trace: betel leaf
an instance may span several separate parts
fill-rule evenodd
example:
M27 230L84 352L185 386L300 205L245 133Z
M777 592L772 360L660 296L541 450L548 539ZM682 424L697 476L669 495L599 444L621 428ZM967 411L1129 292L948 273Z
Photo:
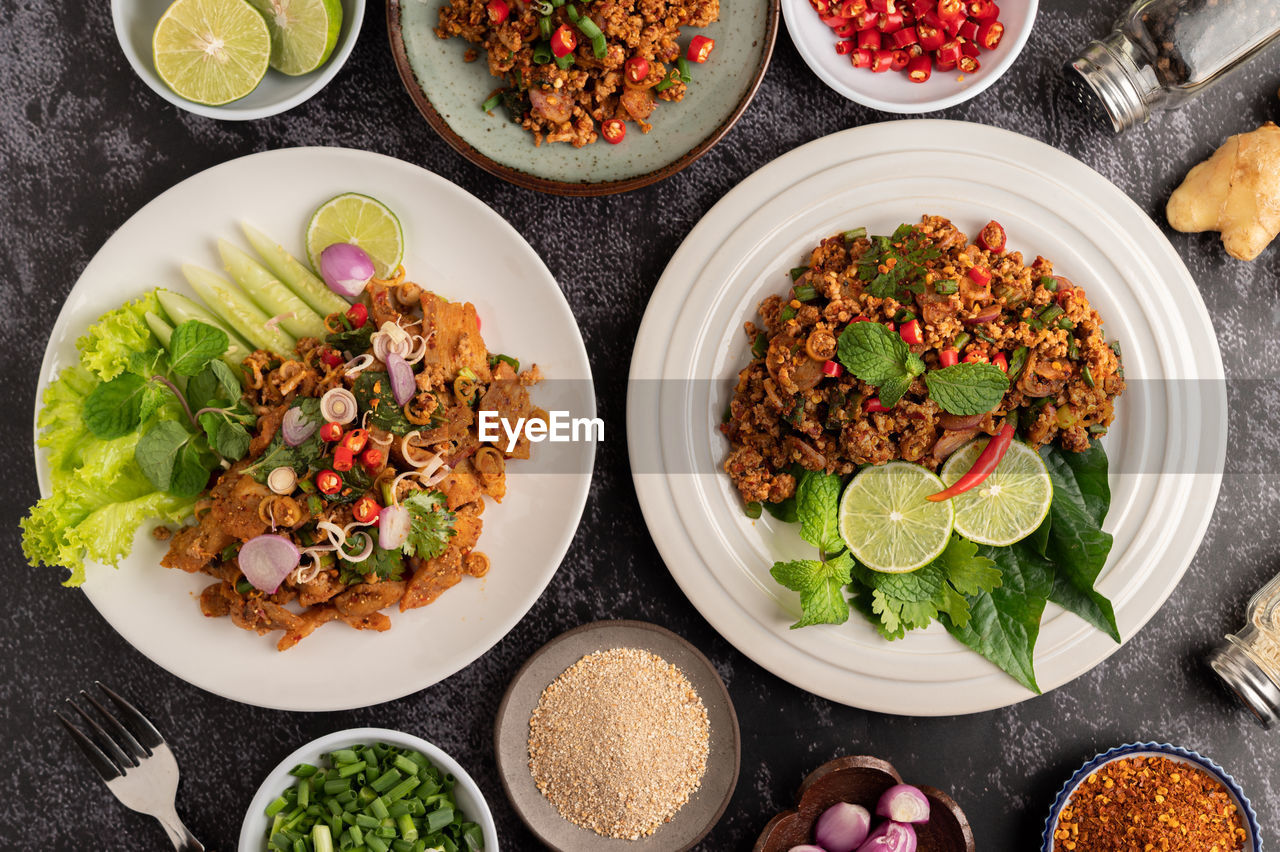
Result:
M341 352L363 353L369 349L371 336L377 330L372 322L366 322L363 326L327 335L324 342Z
M202 370L214 359L225 353L229 344L228 336L223 330L197 320L189 320L177 326L174 330L169 343L170 357L170 366L174 373L184 376L194 376Z
M994 365L979 363L963 363L928 372L925 377L930 397L945 411L955 415L966 416L986 413L996 408L1003 398L1009 387L1007 375Z
M1106 454L1095 440L1088 450L1078 453L1065 451L1054 445L1043 446L1041 453L1054 487L1054 496L1049 515L1045 551L1057 569L1051 600L1079 616L1117 641L1121 640L1112 604L1093 587L1112 547L1112 536L1101 529L1110 501Z
M796 514L801 526L800 534L803 539L816 547L825 554L836 554L846 548L838 530L838 503L842 484L839 475L806 471L797 484L796 495Z
M875 322L855 322L846 327L839 337L837 345L837 355L841 364L859 379L872 385L879 386L891 379L909 375L907 364L910 351L900 335Z
M816 624L841 624L848 620L849 606L844 597L843 589L850 581L853 560L847 552L831 560L799 560L775 563L770 572L776 581L785 587L800 594L802 613L800 620L790 627L795 629Z
M405 416L401 406L396 402L387 373L364 371L357 378L353 388L361 414L370 412L369 419L371 424L397 435L404 435L416 428Z
M944 614L939 617L952 636L999 667L1027 688L1039 693L1034 671L1034 650L1044 609L1054 585L1054 566L1023 542L1007 547L978 546L979 554L993 561L1002 574L1002 585L990 591L967 596L970 615L968 623L962 626Z
M96 385L85 399L83 417L85 425L94 436L103 439L117 438L133 432L142 422L142 409L150 382L137 375L125 372L107 382Z

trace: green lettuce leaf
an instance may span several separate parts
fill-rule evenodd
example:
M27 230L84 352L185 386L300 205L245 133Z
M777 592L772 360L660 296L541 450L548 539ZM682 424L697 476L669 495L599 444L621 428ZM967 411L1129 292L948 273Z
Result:
M160 305L153 292L149 292L144 296L100 317L75 344L80 352L81 364L103 381L109 381L129 369L131 365L140 365L146 363L145 355L156 352L160 346L145 319L146 312L161 313Z

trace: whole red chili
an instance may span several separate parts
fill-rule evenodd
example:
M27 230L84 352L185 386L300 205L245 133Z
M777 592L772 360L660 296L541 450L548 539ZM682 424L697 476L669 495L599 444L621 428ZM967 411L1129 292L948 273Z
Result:
M368 319L368 309L363 303L357 302L350 307L345 315L355 329L363 327L366 323Z
M626 124L623 120L616 118L610 118L603 122L601 128L602 134L606 142L616 145L624 139L627 131Z
M928 501L939 502L968 491L980 485L996 469L1012 442L1015 430L1014 424L1006 422L978 456L971 468L952 485L940 492L927 496Z
M322 470L316 474L315 481L316 486L319 491L324 494L334 494L341 490L343 483L341 478L338 474L331 470Z
M624 70L627 78L631 83L638 84L642 83L648 78L650 71L650 62L644 57L638 55L627 60L624 65Z

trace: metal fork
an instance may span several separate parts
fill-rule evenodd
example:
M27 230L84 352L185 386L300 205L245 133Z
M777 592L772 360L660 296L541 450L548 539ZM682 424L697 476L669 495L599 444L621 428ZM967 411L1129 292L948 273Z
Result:
M114 703L123 723L86 690L80 690L79 695L97 710L111 733L75 701L66 700L92 733L88 734L60 712L56 714L108 788L121 803L135 811L152 816L158 820L178 852L204 852L204 847L181 822L176 810L176 796L179 777L177 762L166 742L157 730L137 708L103 684L95 681L95 685Z

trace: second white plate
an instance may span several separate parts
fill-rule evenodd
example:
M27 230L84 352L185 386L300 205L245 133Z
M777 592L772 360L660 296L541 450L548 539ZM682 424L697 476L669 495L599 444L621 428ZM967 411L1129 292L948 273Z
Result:
M920 716L977 712L1016 703L1033 695L937 626L889 644L856 612L845 625L789 630L799 611L797 597L775 583L767 572L775 560L803 558L810 552L789 525L744 517L740 498L720 468L729 447L717 429L738 372L750 358L742 327L763 297L786 289L788 269L799 264L822 237L857 225L882 234L927 212L946 216L971 235L993 217L1006 226L1011 249L1052 259L1056 271L1085 287L1111 338L1122 341L1128 386L1105 444L1111 461L1113 499L1106 525L1116 541L1096 587L1113 601L1122 637L1130 639L1165 601L1189 564L1212 515L1226 454L1226 397L1221 358L1207 310L1182 262L1150 219L1113 185L1074 158L1036 141L984 125L942 121L905 121L868 126L834 134L792 151L755 173L715 206L684 240L652 295L633 353L628 400L628 437L635 488L650 532L675 579L707 620L742 652L784 680L841 703L883 712ZM1039 685L1046 693L1091 669L1119 648L1110 638L1052 604L1045 611L1035 657Z

